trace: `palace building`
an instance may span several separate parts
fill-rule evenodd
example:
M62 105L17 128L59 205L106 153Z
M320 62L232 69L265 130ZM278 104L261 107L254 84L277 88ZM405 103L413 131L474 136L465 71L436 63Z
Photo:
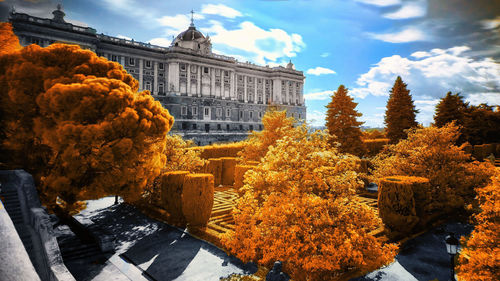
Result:
M140 90L149 90L154 98L162 104L176 120L171 132L180 134L186 139L193 139L197 144L202 145L223 141L237 141L246 138L251 130L262 130L262 118L268 105L272 104L287 110L287 114L301 120L307 118L303 95L303 86L305 78L302 71L295 70L291 62L285 67L272 67L240 62L234 58L213 53L210 38L197 30L191 19L191 25L174 39L169 47L162 47L140 42L99 34L93 28L74 25L63 20L65 15L59 4L51 19L39 18L12 10L9 18L15 33L19 38L21 45L37 44L44 47L56 42L76 44L110 60L120 63L139 83Z

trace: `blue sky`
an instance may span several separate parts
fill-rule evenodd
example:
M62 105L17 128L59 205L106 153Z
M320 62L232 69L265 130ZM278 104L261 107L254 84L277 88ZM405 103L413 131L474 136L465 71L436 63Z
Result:
M303 71L306 76L304 89L309 123L316 125L324 125L325 105L329 102L330 96L341 83L345 85L358 104L358 109L366 126L383 127L383 119L390 88L399 74L407 84L419 112L416 119L425 125L431 123L436 103L449 91L461 93L472 104L486 103L493 105L500 105L500 6L499 2L487 0L323 0L282 1L278 0L178 1L128 0L79 0L63 1L41 0L8 0L0 2L0 17L4 21L11 6L15 6L16 11L49 18L57 3L62 2L67 20L77 24L93 27L100 33L168 46L173 37L188 27L191 9L195 10L195 26L211 38L214 52L235 57L241 61L249 61L262 65L284 65L291 59L297 69Z

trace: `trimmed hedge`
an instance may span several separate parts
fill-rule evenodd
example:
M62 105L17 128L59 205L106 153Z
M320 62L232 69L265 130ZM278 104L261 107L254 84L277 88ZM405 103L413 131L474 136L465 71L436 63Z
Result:
M202 227L206 226L210 218L212 210L214 198L214 177L210 174L190 174L185 176L183 185L182 204L182 210L188 224L195 227Z
M255 165L237 165L235 166L234 175L234 188L237 189L241 188L244 184L243 185L244 176L247 171L252 169L256 167Z
M221 158L222 162L222 166L221 181L222 185L234 185L235 167L236 165L239 159L240 158L232 157L223 157Z
M185 225L186 220L183 214L182 205L182 199L184 179L189 173L188 171L173 171L164 173L161 177L161 198L164 207L170 215L169 220L172 224L181 225Z
M366 139L362 141L367 149L367 155L369 156L373 156L379 153L384 147L386 145L389 143L389 139L385 138L381 138L383 139Z
M430 187L428 178L401 176L386 177L381 179L379 184L378 199L378 203L379 215L389 231L390 235L394 237L411 233L413 229L419 222L421 217L425 215L425 205L428 201Z
M222 182L221 180L223 164L223 160L219 158L209 158L205 168L205 173L208 173L213 175L214 179L214 184L215 186L219 186Z
M197 150L201 151L200 157L206 159L214 158L229 157L237 157L238 152L243 150L245 146L245 142L236 142L238 143L222 144L195 147L189 148L193 150Z

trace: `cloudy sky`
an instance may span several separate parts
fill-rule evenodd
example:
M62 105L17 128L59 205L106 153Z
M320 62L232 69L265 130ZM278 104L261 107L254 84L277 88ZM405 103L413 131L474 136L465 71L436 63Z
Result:
M297 69L303 71L306 76L304 91L309 122L315 125L324 125L325 107L333 92L343 83L355 99L366 126L382 127L385 108L390 89L398 74L407 83L419 112L417 120L427 126L431 122L436 102L449 91L461 93L472 104L486 103L500 105L500 2L489 0L306 0L299 1L273 0L243 0L213 1L191 0L177 1L135 0L76 0L66 1L44 0L0 0L0 20L6 21L10 7L14 6L17 12L23 12L42 17L50 17L57 3L62 3L68 20L76 24L93 27L100 33L168 46L174 36L187 28L190 20L190 10L195 9L195 26L211 37L214 52L235 57L241 61L249 61L262 65L284 65L291 59Z

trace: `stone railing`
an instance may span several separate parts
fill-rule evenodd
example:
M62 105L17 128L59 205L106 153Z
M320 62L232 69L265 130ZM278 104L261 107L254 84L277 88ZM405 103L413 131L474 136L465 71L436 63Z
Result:
M0 171L0 179L5 188L16 188L24 223L31 235L31 239L33 243L33 261L39 276L42 281L73 281L75 280L64 264L61 256L59 247L56 238L53 234L50 218L45 209L42 208L34 183L32 176L23 170L12 170L8 171ZM21 263L17 267L24 267L25 265ZM16 280L25 280L21 278ZM29 278L27 280L33 280Z

